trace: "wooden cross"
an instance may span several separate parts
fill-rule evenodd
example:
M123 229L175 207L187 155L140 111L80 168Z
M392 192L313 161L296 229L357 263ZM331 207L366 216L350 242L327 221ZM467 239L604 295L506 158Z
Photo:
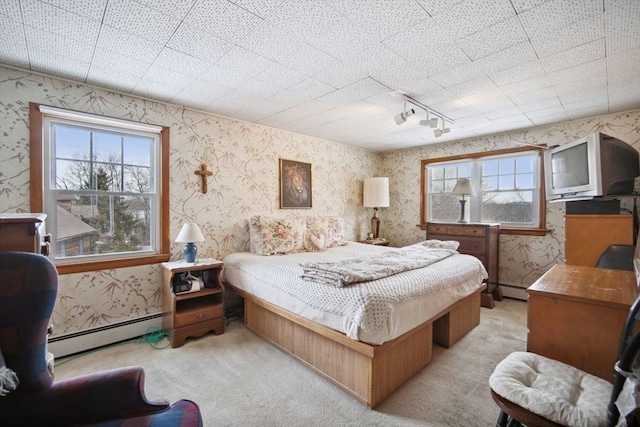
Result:
M207 177L213 175L212 171L207 170L207 165L203 163L199 166L201 167L195 171L195 174L200 175L202 179L202 194L206 194L208 190Z

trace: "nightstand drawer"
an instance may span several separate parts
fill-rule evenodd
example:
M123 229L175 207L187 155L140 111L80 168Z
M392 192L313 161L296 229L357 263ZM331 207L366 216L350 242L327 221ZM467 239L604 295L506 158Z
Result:
M196 308L191 310L186 310L176 313L175 314L175 327L181 327L191 325L196 323L223 317L223 307L221 304L216 306Z

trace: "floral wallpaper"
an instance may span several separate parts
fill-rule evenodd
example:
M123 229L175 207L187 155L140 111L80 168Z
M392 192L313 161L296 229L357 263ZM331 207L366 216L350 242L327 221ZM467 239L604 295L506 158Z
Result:
M207 240L198 245L200 257L222 258L232 252L249 250L249 234L248 219L257 214L276 217L316 215L339 216L345 218L345 237L350 240L363 239L369 226L370 210L362 206L362 180L379 170L380 156L374 153L319 139L185 109L179 106L144 100L79 83L75 83L18 70L0 67L0 127L2 131L0 142L0 212L30 212L28 104L32 102L113 117L161 125L170 126L170 202L171 240L175 239L183 222L198 222ZM159 264L61 276L53 320L55 335L64 335L161 312L161 293L162 273ZM279 158L295 160L312 164L313 189L313 209L279 209ZM202 194L200 177L193 172L204 162L213 173L208 182L208 194ZM182 244L172 243L172 259L181 259Z
M520 131L381 154L377 154L328 141L186 109L179 106L137 98L103 89L0 66L0 212L29 212L28 102L32 102L170 127L170 203L171 241L175 238L183 222L191 221L199 224L207 240L198 245L200 256L221 259L231 252L249 250L249 217L258 214L277 217L296 215L340 216L345 219L345 237L350 240L363 239L368 230L372 210L362 207L362 179L371 176L390 177L391 207L381 209L381 233L396 247L424 240L424 232L419 229L420 163L421 159L513 147L517 142L561 144L599 129L640 148L640 110L532 128ZM65 275L61 277L53 319L55 335L65 335L161 312L162 273L160 265L153 265ZM563 262L564 234L563 225L564 203L550 203L547 214L548 235L540 237L505 235L500 238L500 282L518 288L526 288L554 264ZM311 163L313 180L313 208L304 210L279 209L279 158ZM201 179L193 172L204 162L213 173L208 182L208 194L201 194ZM173 243L172 259L181 259L181 245Z
M383 210L385 235L397 246L410 244L425 238L425 232L418 227L420 206L420 161L427 159L517 147L523 144L535 144L560 145L580 138L590 133L599 131L620 139L640 150L640 109L626 112L530 128L523 130L422 147L382 154L382 167L380 176L390 176L390 207ZM521 290L528 287L555 264L564 263L564 202L547 203L547 227L550 231L544 236L500 235L499 283Z

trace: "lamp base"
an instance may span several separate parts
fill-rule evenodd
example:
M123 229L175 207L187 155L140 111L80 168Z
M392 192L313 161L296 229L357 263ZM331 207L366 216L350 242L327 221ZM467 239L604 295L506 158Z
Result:
M373 239L377 239L379 236L379 231L380 223L378 215L378 208L374 208L374 213L372 218L371 219L371 229L373 237Z
M463 195L463 197L460 201L461 211L461 215L459 221L458 219L458 223L468 223L468 222L465 217L465 207L466 201Z
M196 259L197 253L197 246L193 243L187 243L185 246L183 251L185 262L190 263L194 263Z

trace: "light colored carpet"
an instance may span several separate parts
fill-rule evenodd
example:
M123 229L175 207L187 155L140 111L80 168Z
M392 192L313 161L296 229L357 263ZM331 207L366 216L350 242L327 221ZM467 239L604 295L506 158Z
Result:
M131 341L57 361L55 376L57 380L95 371L130 365L143 365L146 376L146 395L151 398L166 397L173 402L182 398L191 399L200 405L205 426L490 426L495 424L499 411L489 394L488 379L496 364L510 352L526 349L526 302L506 298L493 309L481 309L481 324L448 350L435 345L432 363L400 388L374 410L367 408L287 355L257 337L237 321L229 324L224 334L217 336L211 334L195 339L188 339L184 347L156 349L147 344ZM167 343L165 338L159 344Z

